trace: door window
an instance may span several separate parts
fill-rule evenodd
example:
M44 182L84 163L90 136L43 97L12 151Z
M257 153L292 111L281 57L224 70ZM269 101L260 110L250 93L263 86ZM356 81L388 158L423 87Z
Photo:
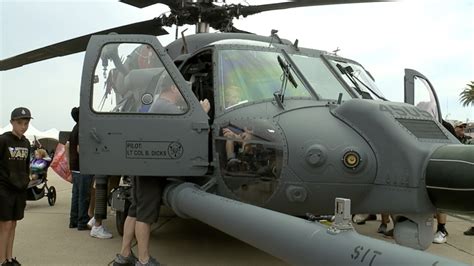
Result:
M114 43L104 45L101 50L100 57L95 69L92 96L92 107L95 112L149 113L164 114L182 114L188 111L188 105L177 87L174 81L165 69L156 52L150 45L138 43Z
M420 77L414 76L414 105L420 109L426 111L432 115L435 119L435 120L439 121L438 113L438 109L435 98L429 85L427 81Z

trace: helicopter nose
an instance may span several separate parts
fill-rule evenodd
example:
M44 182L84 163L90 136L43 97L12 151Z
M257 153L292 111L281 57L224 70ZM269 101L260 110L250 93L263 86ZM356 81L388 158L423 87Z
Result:
M446 145L437 149L431 156L426 169L426 187L430 198L432 202L438 209L470 213L474 213L474 205L472 199L474 199L474 145L463 145L458 144L454 145Z

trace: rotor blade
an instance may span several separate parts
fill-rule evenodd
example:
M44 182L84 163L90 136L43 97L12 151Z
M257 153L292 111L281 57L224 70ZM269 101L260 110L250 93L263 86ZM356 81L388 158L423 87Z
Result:
M240 7L240 14L244 16L252 15L260 12L299 7L312 6L324 5L347 4L357 3L378 2L391 2L391 0L294 0L290 2L285 2L270 4L259 5L249 6L244 6Z
M133 6L138 8L142 8L146 7L159 3L164 4L169 6L172 5L176 4L176 1L172 0L120 0L120 2Z
M144 34L155 35L155 36L167 34L168 32L161 27L161 21L158 19L151 19L151 20L139 22L119 27L97 32L72 39L58 43L38 49L32 51L8 58L4 60L0 60L0 71L8 70L36 62L60 56L63 56L85 51L90 38L93 35L109 34L113 32L120 34Z

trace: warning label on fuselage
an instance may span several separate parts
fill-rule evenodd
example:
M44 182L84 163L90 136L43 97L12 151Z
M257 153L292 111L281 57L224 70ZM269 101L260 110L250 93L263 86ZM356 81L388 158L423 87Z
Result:
M181 143L173 141L126 141L126 148L125 150L127 159L178 159L182 156L183 152L183 148Z

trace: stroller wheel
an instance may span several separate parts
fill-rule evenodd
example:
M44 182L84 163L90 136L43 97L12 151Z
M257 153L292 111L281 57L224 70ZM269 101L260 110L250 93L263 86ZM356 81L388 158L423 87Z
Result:
M52 187L49 187L47 195L48 199L48 202L50 206L54 206L54 205L56 201L56 190L54 186L50 186Z

